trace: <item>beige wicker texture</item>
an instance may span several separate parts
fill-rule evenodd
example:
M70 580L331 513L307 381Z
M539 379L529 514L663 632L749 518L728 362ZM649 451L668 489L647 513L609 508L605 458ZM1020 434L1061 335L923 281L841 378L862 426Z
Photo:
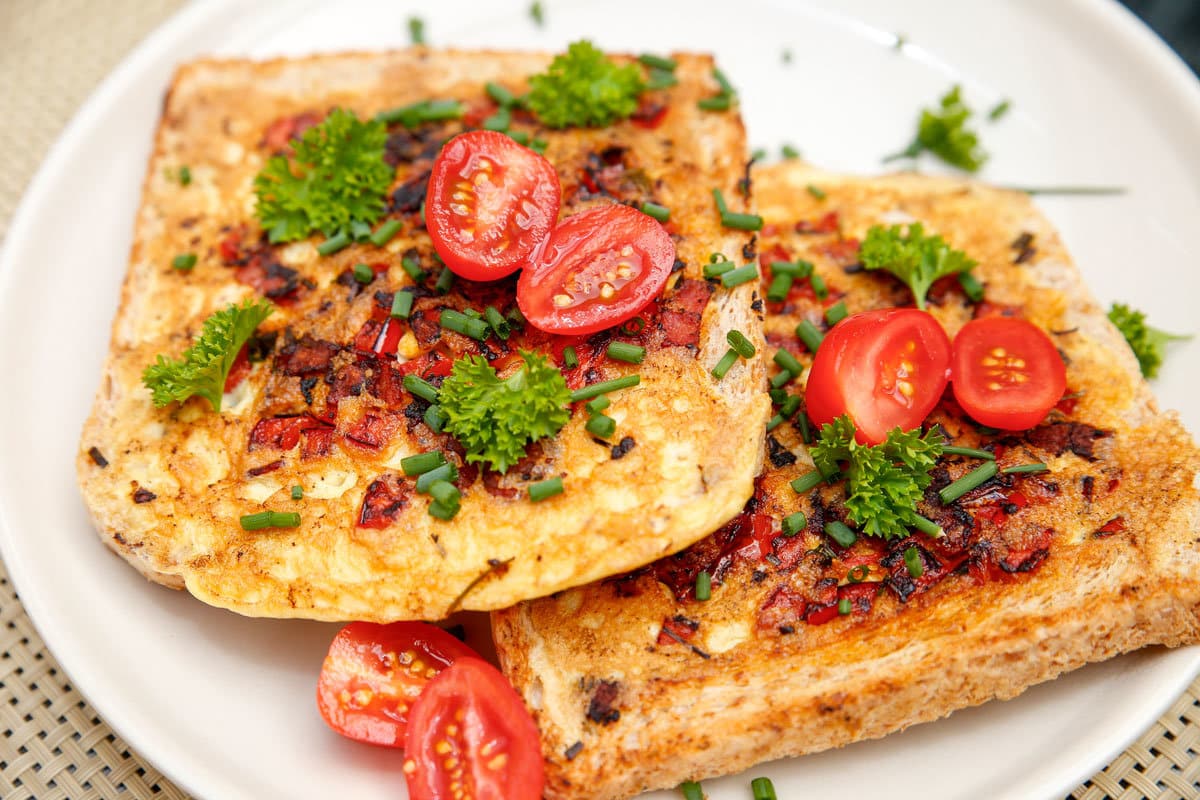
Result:
M0 565L0 796L6 800L168 800L188 797L125 745L75 690L36 632ZM23 190L54 138L95 85L135 44L182 4L181 0L0 0L0 154L0 240ZM1196 800L1200 795L1200 684L1198 679L1158 722L1105 769L1071 794L1068 800Z

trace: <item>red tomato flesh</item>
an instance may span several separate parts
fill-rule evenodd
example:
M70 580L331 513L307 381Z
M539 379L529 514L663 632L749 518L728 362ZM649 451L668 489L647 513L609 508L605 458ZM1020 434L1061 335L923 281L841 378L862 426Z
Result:
M1042 329L1023 319L996 316L973 320L962 327L953 342L952 375L954 397L963 410L979 423L1004 430L1024 430L1039 424L1061 398L1066 388L1065 365L1055 345Z
M321 715L331 728L349 738L368 743L402 748L412 705L431 678L457 660L478 656L472 649L438 627L420 622L398 622L385 625L356 621L344 627L333 640L318 679L317 702Z
M433 165L426 196L426 226L438 254L454 273L469 280L490 281L509 275L523 265L556 223L561 200L561 188L556 170L548 160L505 135L494 131L471 131L455 137L444 146Z
M411 800L541 800L544 784L544 770L538 730L520 698L503 675L483 660L468 658L457 661L432 680L413 707L405 743L406 760L403 767Z
M633 317L662 292L675 260L675 243L659 222L629 206L616 204L587 210L564 219L518 278L517 302L523 314L534 327L552 333L584 335L614 326Z
M939 323L928 313L914 309L892 308L854 314L841 321L826 335L815 356L805 391L809 417L818 425L829 423L839 416L849 414L857 427L856 440L864 444L879 444L894 427L909 430L920 426L939 400L948 381L951 349L949 340Z

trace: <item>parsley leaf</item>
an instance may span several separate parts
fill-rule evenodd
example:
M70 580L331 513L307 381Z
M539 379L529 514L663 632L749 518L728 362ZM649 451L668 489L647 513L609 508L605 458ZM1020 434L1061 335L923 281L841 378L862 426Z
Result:
M172 402L182 402L194 395L199 395L209 400L214 411L219 411L226 380L239 352L261 322L273 312L273 306L265 301L254 301L247 299L243 305L233 304L211 315L204 321L200 334L179 360L169 360L160 353L155 363L145 368L142 378L144 384L151 390L155 407L165 406Z
M929 151L948 164L973 173L978 171L989 157L980 147L977 134L965 125L974 112L962 102L960 87L956 85L940 99L940 109L923 109L919 119L916 137L906 149L885 158L884 162L902 158L914 158L924 151Z
M556 57L545 73L531 76L529 80L530 90L526 98L528 107L542 123L551 128L605 126L631 115L637 108L639 95L645 87L640 68L633 64L618 66L586 39L570 44L567 52Z
M819 471L826 475L836 472L840 463L846 463L846 507L851 519L865 534L886 538L901 538L908 535L908 529L918 523L916 508L931 480L930 471L941 455L943 443L940 435L932 430L923 435L916 430L905 432L896 427L880 445L863 445L855 442L855 427L849 416L842 416L823 426L810 452Z
M918 308L924 309L926 295L931 285L940 278L948 275L967 272L978 264L963 252L952 248L940 235L926 236L921 223L912 223L904 233L899 225L886 228L877 225L870 228L860 248L860 261L867 270L885 269L907 284L911 290Z
M444 429L455 436L466 450L468 463L487 462L493 470L503 472L522 457L529 442L556 434L570 418L570 392L560 371L551 366L544 357L530 352L520 351L525 365L503 380L482 357L472 356L456 361L440 389L438 402L447 418Z
M1157 374L1165 355L1167 342L1191 339L1191 335L1174 335L1147 325L1145 314L1124 304L1114 302L1108 312L1108 317L1121 333L1131 348L1138 361L1143 377L1154 378Z
M292 160L281 154L271 157L256 178L257 214L272 243L299 240L318 230L328 237L357 223L373 225L385 211L385 197L395 171L384 161L386 126L382 121L361 121L350 111L335 108L323 122L307 130L295 145Z

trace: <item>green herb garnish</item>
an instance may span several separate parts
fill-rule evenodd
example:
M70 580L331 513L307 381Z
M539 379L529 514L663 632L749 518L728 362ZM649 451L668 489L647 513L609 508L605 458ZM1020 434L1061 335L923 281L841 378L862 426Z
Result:
M567 52L556 57L545 73L530 76L527 105L543 124L552 128L577 127L602 127L629 116L637 109L639 96L645 86L640 69L634 64L618 65L585 39L569 45Z
M943 276L966 272L978 264L963 252L953 248L939 235L926 236L921 223L911 223L904 232L899 225L889 227L871 226L860 248L860 261L867 270L885 269L907 284L911 290L918 308L924 309L926 294L933 283Z
M1124 337L1137 359L1142 373L1147 378L1155 378L1165 357L1166 347L1169 342L1190 339L1191 335L1179 335L1171 334L1147 325L1144 313L1124 304L1114 302L1108 312L1108 317Z
M962 102L960 87L956 85L942 97L938 109L923 109L920 115L916 137L907 148L884 159L884 163L901 158L914 158L924 151L930 152L948 164L973 173L980 169L989 156L980 147L977 134L965 126L973 112Z

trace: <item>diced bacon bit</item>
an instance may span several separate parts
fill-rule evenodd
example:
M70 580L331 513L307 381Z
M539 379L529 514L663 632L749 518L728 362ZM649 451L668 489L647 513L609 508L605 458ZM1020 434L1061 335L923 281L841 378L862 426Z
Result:
M409 319L410 328L415 337L422 348L432 348L441 337L440 316L441 308L420 307L426 304L417 300L417 309L412 312Z
M227 393L233 391L249 374L251 370L251 366L248 355L247 348L244 344L232 364L224 385L223 391Z
M764 631L790 632L803 618L808 603L803 597L785 585L774 590L761 607L756 618L757 627Z
M357 525L364 528L381 529L388 527L408 504L412 488L398 476L393 474L384 474L377 478L367 487Z
M774 223L766 223L760 231L761 236L768 239L775 236L779 231L779 226Z
M679 553L659 560L652 567L655 577L669 588L679 601L694 597L696 577L702 571L708 571L713 585L718 585L738 558L758 561L769 551L773 522L769 516L750 512L743 512L713 534Z
M1061 411L1064 415L1071 416L1075 413L1081 395L1077 392L1068 387L1063 396L1055 406L1057 410Z
M467 103L463 111L462 119L463 125L469 128L473 128L480 127L485 119L498 111L498 105L489 98Z
M837 211L832 211L815 220L801 220L795 223L794 229L797 233L812 234L817 234L838 233L840 229L840 223Z
M328 370L333 358L341 348L330 342L314 339L306 335L300 340L288 343L277 354L275 360L275 370L289 376L302 376L323 373Z
M327 404L334 405L347 397L356 397L361 395L367 380L365 368L363 364L356 362L349 362L338 367L332 378L327 398Z
M313 428L321 427L321 423L307 414L298 416L265 418L258 421L253 428L249 437L248 450L251 452L265 448L283 451L287 451L297 446L302 433Z
M274 154L290 149L291 140L300 138L305 131L322 121L322 116L312 112L304 112L298 114L284 116L277 119L269 125L264 133L261 145Z
M639 105L630 118L635 125L647 129L654 129L661 125L669 109L666 103L657 101L647 97L643 97Z
M390 359L375 362L367 383L367 391L373 396L379 399L388 407L394 409L399 409L406 405L409 396L403 387L403 375L398 367Z
M812 355L804 344L800 342L798 338L791 335L774 332L769 332L766 336L766 341L769 347L776 349L785 349L803 363L804 362L811 359Z
M1120 486L1121 480L1120 478L1114 478L1109 480L1106 489L1107 493L1111 494L1113 492Z
M230 229L219 242L218 251L223 263L228 266L243 264L248 260L250 253L243 250L242 245L246 232L245 227L240 226Z
M274 461L260 466L251 468L247 470L247 474L252 477L256 477L279 469L283 464L283 459L278 459Z
M313 458L326 456L331 452L335 430L332 426L326 425L307 429L302 432L303 445L301 451L301 457L306 460Z
M1121 532L1125 530L1125 520L1123 515L1117 515L1108 521L1094 532L1093 536L1096 538L1104 538L1113 534Z
M854 238L847 238L823 245L817 249L841 267L845 267L858 262L860 250L860 242Z
M1024 548L1009 550L1005 556L998 561L998 565L1004 573L1024 573L1034 571L1049 555L1049 549L1054 533L1053 529L1045 528L1037 534L1026 539Z
M688 279L682 279L671 294L662 302L659 323L663 333L663 346L698 346L704 309L707 305L714 289L707 281Z
M244 265L238 267L234 277L241 283L250 287L279 304L286 305L293 303L298 299L301 287L301 283L299 273L279 262L272 249L266 248L253 253Z
M388 443L399 426L399 422L396 416L391 414L377 415L368 413L350 428L345 431L344 436L346 440L365 449L374 450L380 450Z
M791 258L790 252L781 245L775 244L770 248L761 252L759 256L760 267L765 278L772 262L779 261L789 262Z
M434 377L445 377L449 375L453 366L453 362L436 352L430 352L398 365L397 369L402 377L409 374L415 374L428 380Z
M664 618L656 641L658 645L667 645L690 641L696 634L700 623L681 615Z

